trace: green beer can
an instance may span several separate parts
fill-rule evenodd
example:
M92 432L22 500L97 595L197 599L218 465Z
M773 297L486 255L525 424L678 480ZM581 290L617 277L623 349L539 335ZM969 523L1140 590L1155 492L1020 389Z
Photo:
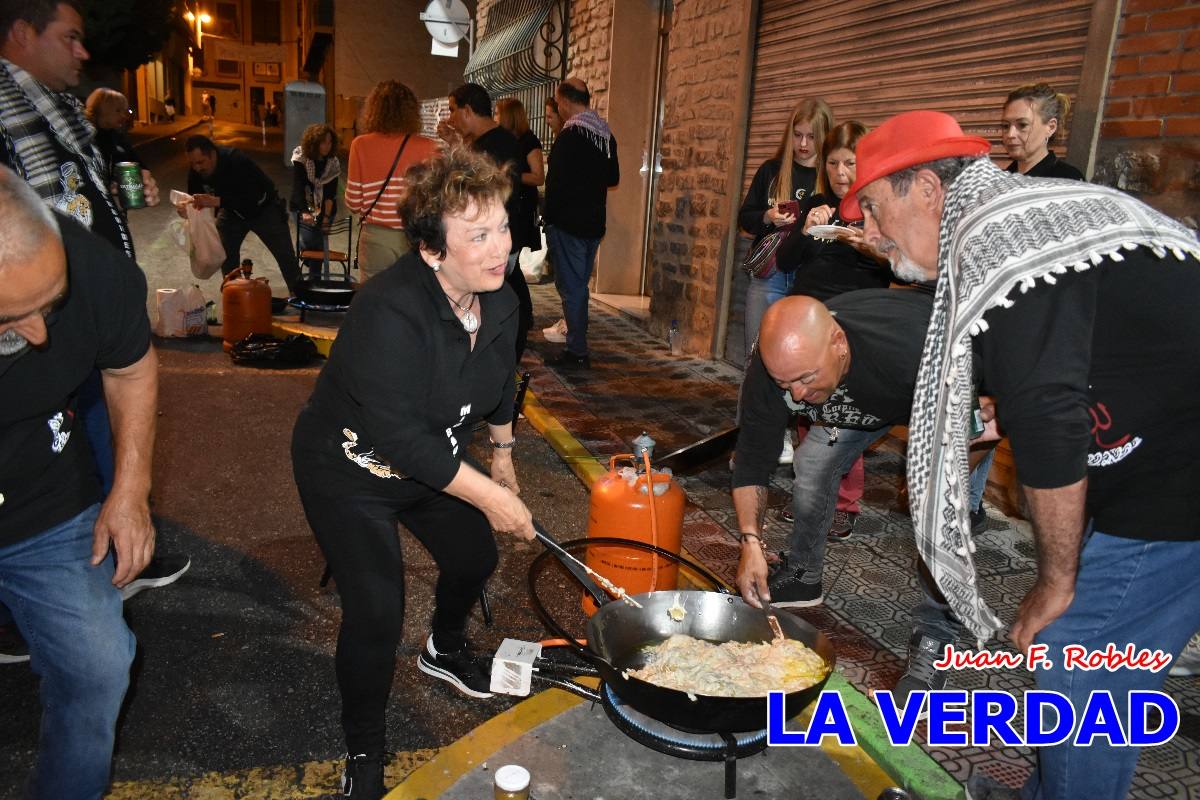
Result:
M128 209L145 208L146 204L140 166L137 162L118 162L116 166L117 179L120 193L124 206Z

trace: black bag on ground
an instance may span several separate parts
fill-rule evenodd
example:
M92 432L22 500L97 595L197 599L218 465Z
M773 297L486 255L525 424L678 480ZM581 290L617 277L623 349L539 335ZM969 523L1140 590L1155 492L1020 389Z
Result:
M318 356L316 345L310 338L302 334L293 334L282 340L273 337L267 334L253 333L231 346L230 356L235 364L283 368L305 366Z

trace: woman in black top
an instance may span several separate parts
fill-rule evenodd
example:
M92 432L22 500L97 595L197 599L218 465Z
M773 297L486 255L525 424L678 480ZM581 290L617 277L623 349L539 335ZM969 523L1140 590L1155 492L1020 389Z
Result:
M1003 110L1001 124L1002 144L1013 161L1008 168L1009 172L1017 172L1034 177L1048 177L1084 180L1084 175L1072 165L1059 160L1049 148L1066 121L1070 108L1070 99L1044 83L1020 86L1008 95Z
M293 181L290 203L291 209L298 217L298 234L300 250L323 250L323 230L333 221L337 207L337 188L340 175L340 162L337 155L338 137L332 127L326 124L315 124L307 127L303 133L300 144L295 147L292 155ZM310 268L320 268L321 261L311 260L306 262Z
M515 98L504 98L496 102L496 122L516 137L520 158L517 163L521 186L519 193L523 212L521 230L512 230L514 249L526 247L533 251L542 250L542 236L537 224L538 188L545 183L545 170L542 143L530 128L526 111L521 101Z
M841 294L859 289L886 288L891 283L891 272L887 263L864 241L862 227L849 228L834 239L812 237L808 232L816 225L845 225L838 213L839 202L856 178L855 146L868 129L857 121L848 121L835 126L822 142L823 166L818 179L817 194L809 197L801 206L799 217L804 223L794 228L776 254L778 269L792 275L793 279L789 294L811 296L823 302ZM865 485L864 461L860 454L839 483L836 509L828 535L833 540L846 539L853 531ZM808 424L801 422L796 429L801 441L806 436ZM797 474L797 488L802 476Z
M785 128L775 155L761 165L755 175L739 212L739 228L754 239L753 248L768 232L796 223L795 206L787 207L782 204L804 200L814 192L817 176L817 166L824 159L819 146L833 124L833 116L827 104L819 98L802 100L794 109ZM762 315L770 304L786 295L791 283L791 275L778 271L766 278L750 278L745 300L745 331L746 353L750 352L757 337ZM785 158L790 169L780 170Z
M799 218L804 220L802 228L795 228L778 250L775 258L779 270L793 274L789 294L811 296L822 301L848 291L870 288L886 288L891 282L891 268L864 241L861 227L848 228L835 239L812 237L808 230L817 225L845 225L838 213L839 202L856 178L855 148L859 139L866 134L867 128L859 122L849 120L834 127L823 141L824 163L817 184L817 192L801 204Z
M504 281L510 243L504 204L512 185L508 174L485 156L459 147L407 171L406 194L400 209L413 250L364 285L355 298L311 397L297 420L292 441L293 467L305 513L335 579L343 608L336 662L348 756L346 771L356 797L382 798L385 716L404 610L404 567L396 523L403 524L429 552L439 568L431 633L418 656L418 668L474 698L490 698L488 666L472 656L466 636L466 621L498 559L493 530L533 539L532 516L521 500L512 460L517 299ZM493 450L489 472L473 465L467 452L475 422L486 419Z

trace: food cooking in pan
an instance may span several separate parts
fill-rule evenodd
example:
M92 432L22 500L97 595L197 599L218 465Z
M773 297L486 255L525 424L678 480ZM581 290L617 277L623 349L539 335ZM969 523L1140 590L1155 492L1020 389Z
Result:
M763 643L727 642L718 644L677 633L659 644L647 647L647 665L643 668L628 671L627 675L664 687L686 692L690 695L733 697L764 697L771 691L795 692L810 687L821 681L828 671L828 666L819 655L799 640L786 639Z

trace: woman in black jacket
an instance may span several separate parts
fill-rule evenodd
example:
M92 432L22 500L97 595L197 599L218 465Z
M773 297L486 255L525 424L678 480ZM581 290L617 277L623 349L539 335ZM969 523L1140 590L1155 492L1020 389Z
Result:
M418 658L418 668L473 698L490 698L488 665L472 656L465 632L468 616L498 560L493 530L533 539L532 516L522 501L513 464L514 346L518 322L516 297L504 281L510 243L504 204L512 187L510 176L485 156L458 148L409 169L400 210L413 250L362 286L349 311L311 397L296 423L292 445L294 473L305 513L335 579L343 610L335 661L353 797L382 798L385 718L404 612L404 566L396 525L403 524L429 552L438 568L432 629ZM466 455L475 422L486 419L492 448L490 470L482 471Z
M796 223L795 206L790 210L784 204L805 200L813 193L817 178L817 166L824 161L820 146L833 123L833 115L828 105L818 97L801 101L794 109L785 128L775 155L761 165L755 175L739 212L739 228L754 238L752 249L767 233ZM746 353L750 352L757 338L762 315L770 304L786 295L791 284L791 276L778 271L766 278L750 278L745 300L745 333ZM782 170L781 165L786 161L788 169Z
M822 143L824 159L815 194L802 203L798 217L804 222L795 228L777 251L776 262L779 270L791 275L789 294L810 296L823 301L842 293L864 288L885 288L891 283L891 272L887 264L864 241L861 227L851 227L842 221L838 213L839 202L856 178L855 148L859 139L866 134L868 128L856 121L848 121L834 127ZM814 237L808 233L816 225L837 225L842 229L833 237Z
M1070 99L1065 95L1057 92L1046 83L1020 86L1011 92L1005 102L1001 122L1001 140L1008 154L1013 160L1007 170L1034 177L1047 177L1083 180L1085 176L1072 165L1060 160L1049 148L1064 125L1070 109Z

